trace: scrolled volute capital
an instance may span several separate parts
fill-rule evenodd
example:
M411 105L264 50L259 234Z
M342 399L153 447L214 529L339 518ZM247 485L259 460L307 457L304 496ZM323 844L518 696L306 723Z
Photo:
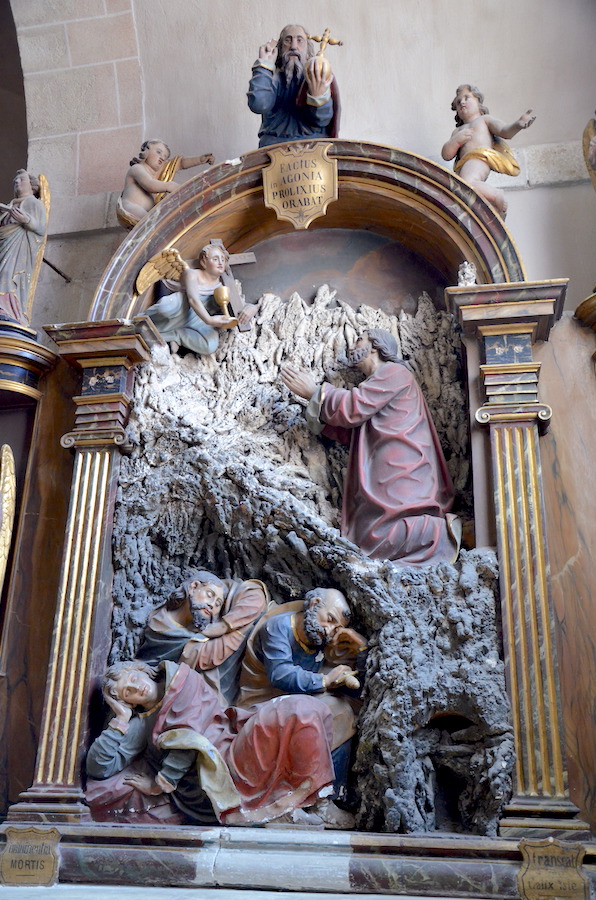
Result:
M475 414L476 421L481 425L533 424L537 424L542 432L546 430L552 417L552 408L546 404L540 403L530 403L521 405L488 404L480 407Z
M132 447L126 432L123 428L118 427L113 429L98 430L94 429L82 429L69 432L62 436L60 443L64 449L89 449L102 450L116 448L123 453L129 452Z

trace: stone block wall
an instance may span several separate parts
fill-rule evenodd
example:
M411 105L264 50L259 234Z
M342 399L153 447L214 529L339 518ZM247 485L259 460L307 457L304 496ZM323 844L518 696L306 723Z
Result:
M131 155L140 145L142 130L142 101L140 61L131 0L70 0L49 4L41 2L13 3L13 12L18 33L26 96L29 139L29 168L49 173L54 203L52 229L67 232L82 230L76 216L82 212L87 227L103 228L106 224L106 193L120 189L123 178L122 156ZM86 195L94 195L94 202L78 200ZM66 197L69 205L63 208Z

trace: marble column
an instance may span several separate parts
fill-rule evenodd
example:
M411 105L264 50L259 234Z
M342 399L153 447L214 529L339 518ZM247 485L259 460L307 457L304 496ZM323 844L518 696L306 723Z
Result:
M547 427L553 411L538 397L539 362L533 360L534 341L545 340L563 308L567 280L561 279L550 282L520 283L449 288L446 292L447 306L459 317L467 343L474 338L479 347L476 366L467 355L471 397L480 397L479 406L470 410L476 425L489 428L489 449L500 578L501 607L506 675L511 704L516 754L514 793L499 826L503 837L584 837L588 826L577 817L578 810L569 797L564 749L554 625L541 472L539 436Z
M80 772L86 744L90 686L105 666L110 625L112 567L111 562L111 530L121 451L126 447L126 427L134 385L134 364L149 359L151 346L161 339L147 318L48 326L46 330L58 346L60 355L83 372L81 394L73 398L76 407L75 428L61 439L62 447L73 449L75 456L69 509L39 745L33 784L8 811L8 821L83 821L90 818L82 790Z

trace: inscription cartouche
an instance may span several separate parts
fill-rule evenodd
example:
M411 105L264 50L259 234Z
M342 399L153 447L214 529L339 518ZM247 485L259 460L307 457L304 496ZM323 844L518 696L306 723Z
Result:
M518 876L518 885L521 897L525 900L589 900L589 883L587 877L582 871L582 864L585 848L580 844L563 843L551 837L542 841L522 840L519 845L524 861Z
M295 229L306 229L313 220L325 214L328 204L338 198L337 160L328 158L329 144L316 143L308 144L292 144L269 150L271 165L263 170L264 198L265 206L274 209L278 219L291 221Z
M6 844L0 856L0 884L21 886L26 885L49 886L55 884L58 878L58 845L60 838L58 830L54 828L46 829L31 827L24 828L6 827Z

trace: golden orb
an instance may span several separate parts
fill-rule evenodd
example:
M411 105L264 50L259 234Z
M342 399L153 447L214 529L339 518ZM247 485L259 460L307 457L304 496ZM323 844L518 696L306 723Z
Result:
M306 64L306 75L309 80L316 79L321 79L328 80L332 74L332 69L330 64L326 57L316 55L308 60Z

